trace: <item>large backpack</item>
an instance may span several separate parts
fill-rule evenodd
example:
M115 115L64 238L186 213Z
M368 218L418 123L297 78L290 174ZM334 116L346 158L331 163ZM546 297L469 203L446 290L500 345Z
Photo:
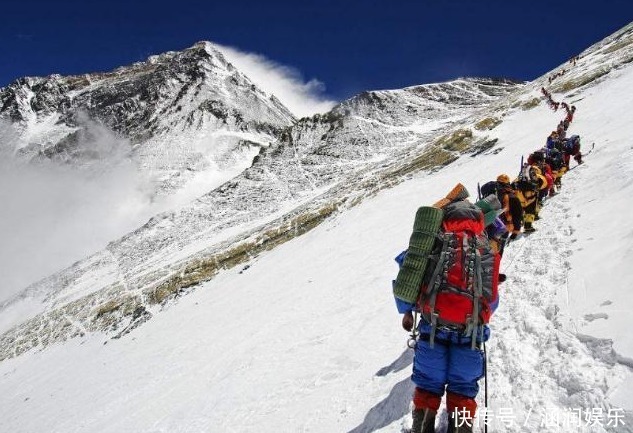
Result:
M444 218L443 207L453 202L467 198L470 194L462 184L457 184L446 197L431 206L423 206L418 209L415 217L413 230L410 238L408 248L403 257L402 253L397 260L401 266L393 286L394 297L409 304L415 304L419 298L421 285L427 268L428 262Z
M574 155L579 152L580 148L580 136L576 135L573 135L570 139L572 144L572 148L571 153Z
M497 195L498 191L498 185L497 181L491 181L484 183L486 184L481 185L480 190L480 196L482 197L486 197L490 195Z
M546 161L550 166L553 170L558 170L564 166L564 161L562 153L555 149L551 150L549 156L546 160Z
M545 158L545 152L541 150L539 150L532 153L528 156L528 165L533 165L538 163L544 160Z
M564 141L563 147L563 151L567 154L575 154L578 150L580 147L579 142L580 144L580 138L578 135L574 135Z
M531 191L536 189L536 176L534 168L530 164L525 164L522 169L515 184L516 190L523 191Z
M499 257L492 251L488 239L484 233L484 224L483 215L479 208L466 201L458 201L445 206L442 225L425 272L418 302L419 310L426 321L432 325L432 329L429 342L433 345L436 331L438 327L459 331L472 337L472 347L475 348L477 336L484 324L488 323L492 313L491 304L497 300Z

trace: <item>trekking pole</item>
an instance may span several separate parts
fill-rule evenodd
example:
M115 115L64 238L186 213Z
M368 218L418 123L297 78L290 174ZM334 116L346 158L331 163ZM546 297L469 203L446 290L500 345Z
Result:
M513 255L512 259L508 265L504 267L503 273L507 273L509 269L511 269L517 257L519 257L527 241L526 238L522 243L517 252Z
M484 433L488 433L488 427L487 423L488 415L488 391L487 368L487 355L485 341L483 342L484 362L484 405L486 413L486 418L484 421Z

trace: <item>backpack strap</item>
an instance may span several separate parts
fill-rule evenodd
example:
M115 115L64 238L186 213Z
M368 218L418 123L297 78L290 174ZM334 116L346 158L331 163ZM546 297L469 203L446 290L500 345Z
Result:
M476 342L479 326L479 317L481 301L483 294L482 267L481 254L476 244L478 239L473 238L474 242L473 248L474 252L474 262L473 295L472 338L471 347L474 351L476 347Z
M462 334L471 337L471 346L473 350L477 347L477 337L483 326L480 322L481 302L483 295L482 257L478 247L479 239L477 235L465 234L462 241L463 255L462 262L466 280L472 291L473 305L473 311ZM423 313L424 317L431 325L431 331L429 337L429 346L433 349L437 328L443 324L438 321L439 315L436 311L436 300L442 284L446 279L450 258L455 252L455 246L456 236L450 232L441 234L442 248L428 285L429 313Z
M470 277L469 268L469 262L470 258L468 253L469 251L469 238L467 234L464 234L462 241L462 279L467 282Z
M445 271L447 266L449 253L450 241L452 238L452 233L444 233L442 237L442 249L438 260L428 285L430 289L430 299L429 303L430 307L430 315L431 331L429 339L429 344L432 349L434 346L434 342L437 326L437 321L438 315L435 309L437 294L442 281L439 275Z

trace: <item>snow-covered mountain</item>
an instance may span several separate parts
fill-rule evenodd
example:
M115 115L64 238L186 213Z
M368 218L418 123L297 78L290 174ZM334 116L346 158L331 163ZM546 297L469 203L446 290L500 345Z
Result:
M453 82L418 86L401 90L367 92L342 103L330 112L299 120L290 127L279 129L272 145L266 148L262 147L247 170L181 209L159 214L138 230L110 243L107 248L61 272L34 284L8 302L0 329L5 330L15 324L14 319L26 320L25 305L38 305L31 315L42 313L55 322L71 317L86 323L88 330L125 330L150 317L149 306L161 303L181 290L211 277L221 268L240 262L264 249L269 249L313 227L347 201L358 203L359 197L371 192L376 169L393 164L393 157L417 148L422 148L435 139L436 131L446 128L523 86L507 80L477 79L461 79ZM431 166L445 163L454 158L474 140L469 136L459 137L458 147L448 151L429 150L434 158L421 164ZM169 59L200 50L207 54L211 48L205 44L179 54L164 55ZM77 334L77 328L71 326L57 336L63 339ZM167 150L160 155L161 161L171 165L171 152ZM19 343L10 347L8 354L18 347L18 352L31 346ZM399 182L406 170L391 176L390 183ZM120 130L133 140L138 129ZM138 148L156 149L151 140ZM69 152L51 153L51 158L61 158ZM181 171L175 170L176 178L184 177ZM174 129L166 128L167 134L175 135ZM398 166L403 155L395 159ZM68 307L74 311L68 317ZM20 313L9 314L14 309Z
M399 432L408 421L410 355L391 300L390 281L397 270L392 258L405 246L416 207L436 200L459 180L471 188L504 172L515 173L521 156L539 147L563 114L550 111L540 97L540 87L548 84L547 76L521 87L482 79L392 91L368 92L339 105L332 112L301 120L281 133L278 142L260 152L251 168L179 211L162 214L97 254L33 286L2 306L3 334L0 339L0 380L3 386L0 403L12 416L0 418L0 426L8 430L49 431L382 431ZM563 193L547 202L536 234L509 245L502 267L511 277L505 284L489 350L491 409L513 409L520 427L507 427L499 420L494 431L609 431L610 409L629 406L633 345L625 326L631 298L621 283L633 279L630 267L631 243L627 207L633 177L630 144L633 24L582 53L576 66L560 65L569 71L552 82L555 98L573 103L579 108L572 129L597 147L586 163L565 176ZM548 413L559 414L572 408L600 409L604 422L577 428L541 422ZM456 98L446 89L460 89ZM610 430L630 431L629 425Z
M139 167L155 179L157 193L174 192L196 176L210 171L215 175L208 188L217 186L246 168L262 146L267 146L274 141L281 130L291 125L295 118L278 99L261 91L243 74L234 68L211 43L202 42L180 52L168 52L111 72L64 77L57 75L41 78L23 78L0 90L0 117L11 121L20 137L14 148L22 158L52 160L75 165L85 165L102 156L88 145L95 139L92 125L97 122L128 142L130 155Z
M37 203L51 202L53 207L60 207L62 203L77 203L77 212L67 205L58 211L29 209L24 200L14 200L0 210L0 217L14 227L1 235L20 250L0 262L0 300L52 273L104 248L108 242L119 238L160 212L173 211L221 185L250 167L261 150L299 133L307 137L306 152L332 152L333 168L321 163L327 178L319 179L320 173L313 173L318 182L334 182L340 162L336 154L361 152L364 158L385 155L416 137L420 132L466 116L474 110L516 87L513 83L496 80L464 80L395 91L372 92L351 100L314 122L298 122L296 130L291 129L296 120L275 96L265 93L223 57L220 47L204 41L182 52L169 52L112 72L69 77L23 78L0 91L0 195L30 197ZM339 120L351 113L356 113L377 127L347 123L339 128ZM402 135L386 137L393 142L383 145L382 124L402 126ZM271 187L285 182L283 166L288 155L279 155L277 180ZM44 246L20 240L44 235L51 234ZM294 195L300 194L315 181L301 186L292 186ZM229 212L233 204L224 204L213 212ZM66 233L73 237L73 242L60 241ZM22 209L25 217L9 210L13 207ZM73 235L73 228L79 225L86 228ZM56 246L62 242L66 245L61 252Z

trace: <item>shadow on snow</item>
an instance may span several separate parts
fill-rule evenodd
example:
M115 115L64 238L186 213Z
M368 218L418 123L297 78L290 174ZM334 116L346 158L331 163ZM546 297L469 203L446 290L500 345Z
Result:
M348 433L368 433L373 432L390 424L404 417L409 412L409 408L414 386L409 377L397 383L392 389L388 396L371 408L360 425L349 431ZM377 377L384 377L391 373L399 372L411 365L413 361L413 351L407 348L399 358L389 365L380 369L376 374Z

